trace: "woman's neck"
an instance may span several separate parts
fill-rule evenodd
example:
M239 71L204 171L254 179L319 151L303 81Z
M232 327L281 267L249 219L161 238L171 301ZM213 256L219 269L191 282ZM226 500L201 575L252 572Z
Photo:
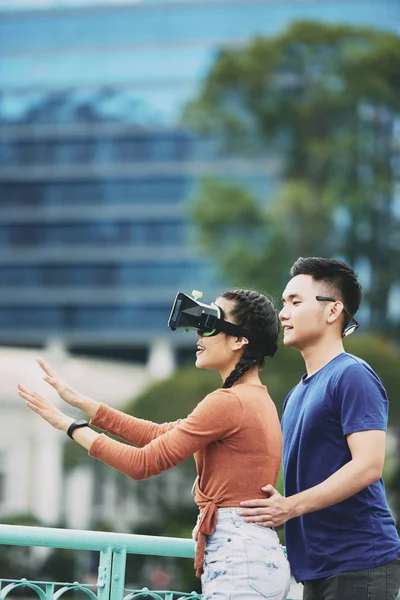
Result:
M233 385L240 384L245 384L243 383L254 385L263 385L260 379L259 374L259 368L257 364L243 374ZM224 377L223 373L220 372L223 383L229 375L230 375L231 371Z

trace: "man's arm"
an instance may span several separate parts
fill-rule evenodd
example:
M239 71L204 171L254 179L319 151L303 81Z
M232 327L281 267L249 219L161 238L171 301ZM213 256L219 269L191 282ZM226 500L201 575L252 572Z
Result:
M382 473L385 457L386 432L381 430L368 430L360 432L349 434L347 440L352 457L350 461L321 483L309 489L285 498L270 485L261 488L270 496L266 499L252 500L241 502L243 509L239 512L248 522L256 522L263 525L276 527L295 517L326 508L341 502L354 495L379 479Z

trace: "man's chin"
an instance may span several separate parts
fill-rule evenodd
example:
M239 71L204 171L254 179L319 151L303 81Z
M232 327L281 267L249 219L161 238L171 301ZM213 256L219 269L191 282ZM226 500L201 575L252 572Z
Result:
M290 336L283 337L283 344L284 346L293 347L297 347L297 345L295 337L288 335Z

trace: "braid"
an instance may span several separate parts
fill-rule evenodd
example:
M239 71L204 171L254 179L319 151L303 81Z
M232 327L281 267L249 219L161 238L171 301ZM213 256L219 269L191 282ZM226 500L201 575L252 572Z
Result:
M227 378L223 384L223 388L228 388L232 387L235 382L247 371L253 366L257 363L257 359L245 358L244 355L236 365L234 369Z
M262 348L253 342L249 342L246 346L240 360L236 365L234 369L226 379L222 388L230 388L252 367L257 365L261 368L264 364L264 356L273 356L277 349L277 342L279 327L278 314L272 301L264 295L256 291L240 289L227 292L221 296L234 302L235 306L231 313L235 323L248 330L262 335L265 339L265 343Z

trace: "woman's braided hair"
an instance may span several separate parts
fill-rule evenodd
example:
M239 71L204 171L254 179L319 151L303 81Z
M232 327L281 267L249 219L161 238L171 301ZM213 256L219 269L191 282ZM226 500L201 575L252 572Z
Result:
M231 313L231 317L234 323L252 332L265 339L265 345L263 349L257 344L249 340L249 342L245 347L242 357L223 384L223 388L229 388L246 372L256 364L260 367L264 366L265 356L273 356L277 349L277 342L279 330L279 323L277 311L271 299L256 291L241 289L225 292L221 297L234 302L234 307Z

